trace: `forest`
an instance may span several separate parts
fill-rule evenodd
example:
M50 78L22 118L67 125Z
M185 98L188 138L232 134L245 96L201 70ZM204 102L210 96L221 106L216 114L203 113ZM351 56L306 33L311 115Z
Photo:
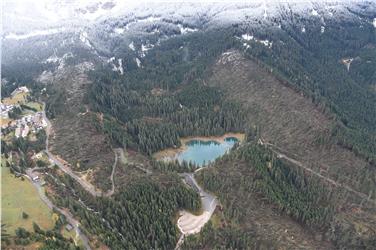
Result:
M194 190L186 187L177 175L170 174L162 176L163 181L152 180L143 177L135 180L117 193L113 198L94 198L72 179L66 175L58 175L58 181L48 178L47 181L52 185L55 195L52 197L59 206L69 208L72 213L79 218L86 233L95 238L99 238L102 242L112 249L171 249L175 246L178 236L178 230L175 224L175 216L179 209L186 209L192 211L196 211L200 209L201 205L198 195Z
M105 67L99 67L89 75L93 82L86 99L94 111L106 114L105 122L99 126L105 133L109 134L112 140L118 144L140 150L149 155L161 149L180 145L179 137L195 135L221 135L227 132L239 132L244 131L244 115L241 107L238 103L226 101L221 91L215 88L206 86L204 82L204 78L208 72L210 64L214 62L217 56L229 46L225 43L214 40L221 34L212 31L213 36L193 35L186 40L172 38L151 51L146 57L144 67L140 69L135 69L124 75L120 75ZM181 51L181 45L187 46L187 50ZM189 55L184 55L185 51L189 51Z
M330 140L352 150L375 166L376 156L376 94L370 90L375 79L374 62L364 63L373 58L376 41L375 30L370 26L365 26L364 30L359 30L360 23L327 23L325 33L317 35L320 24L315 21L302 19L294 16L285 19L289 23L282 23L281 29L250 28L248 24L239 25L178 36L163 41L145 55L142 68L130 67L123 76L105 64L96 65L96 69L88 73L91 83L85 97L85 104L89 106L91 111L102 115L101 119L93 120L98 132L106 134L114 147L129 148L140 151L149 156L163 148L180 146L180 137L196 135L221 135L227 132L243 132L248 129L244 119L245 114L240 103L228 100L220 89L207 86L205 80L211 73L211 67L222 53L234 48L244 53L248 59L254 60L266 67L284 83L302 93L335 120ZM243 249L248 246L274 248L274 242L260 243L260 235L236 226L246 221L247 206L235 206L231 194L237 190L243 198L255 193L271 204L275 205L281 214L287 215L308 228L322 232L331 239L338 248L353 248L372 249L376 243L374 239L357 235L355 223L342 221L337 215L341 210L338 193L282 160L266 148L250 141L214 163L215 168L231 171L244 170L237 180L223 178L213 170L199 172L197 178L204 187L218 196L223 206L225 218L232 223L227 227L217 228L211 223L207 224L201 234L187 238L183 248L188 249L211 248ZM54 169L50 170L58 181L47 175L47 180L55 195L50 197L61 207L66 207L81 220L83 231L98 239L112 249L171 249L175 246L179 232L175 225L176 214L179 209L197 211L201 208L198 194L182 184L175 172L193 171L197 167L187 164L152 162L153 169L159 173L157 177L134 179L132 183L118 190L112 198L94 198L68 176L62 175ZM37 63L26 67L4 67L4 75L9 83L2 84L3 95L8 95L18 86L25 84L37 93L45 86L36 82L36 76L49 67ZM44 149L45 134L41 132L33 143L20 139L15 140L10 144L3 143L4 153L18 152L20 158L15 170L21 172L26 168L34 166L30 158L32 152L38 152ZM64 103L69 96L63 89L47 86L47 116L52 119L58 114L64 113ZM243 42L238 39L243 33L249 33L260 39L273 40L273 46L267 47L254 41L249 41L250 49L245 50ZM62 242L59 234L48 233L56 242L45 241L52 246L47 249L72 247L70 243ZM347 72L340 59L348 57L360 57ZM35 235L20 229L18 235L30 241ZM300 33L301 24L305 25L306 33ZM17 119L18 109L10 115Z

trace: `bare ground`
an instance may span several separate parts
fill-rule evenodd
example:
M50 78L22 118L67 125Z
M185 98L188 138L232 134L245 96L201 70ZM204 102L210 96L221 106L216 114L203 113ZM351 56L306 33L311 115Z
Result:
M231 51L224 54L212 69L213 73L206 81L207 85L220 87L229 99L240 102L247 111L248 127L258 127L260 135L264 142L272 144L274 149L278 149L278 153L285 158L298 162L297 167L303 166L307 175L322 177L323 184L330 184L327 180L337 183L337 192L346 193L336 215L336 220L341 220L340 224L355 227L359 237L369 239L376 237L376 232L372 225L376 225L376 207L369 192L365 176L372 179L376 171L365 160L356 156L353 152L334 143L330 136L334 121L302 94L291 88L277 79L271 72L254 62L243 57L240 52ZM249 208L242 225L259 233L268 232L281 243L291 241L295 248L309 248L324 249L330 247L324 245L318 246L311 231L306 233L306 229L294 224L293 220L286 216L278 215L272 204L265 203L256 195L250 193L246 200L235 204L238 199L234 198L234 204L243 208ZM227 176L223 178L234 178L235 184L241 176L237 177ZM228 194L236 198L236 193Z
M83 101L84 95L87 91L90 84L86 72L88 66L84 64L73 67L67 67L55 75L52 82L57 89L61 88L65 90L67 94L63 109L64 111L57 115L54 119L50 119L52 124L52 135L50 139L50 149L52 153L59 156L63 159L68 162L73 170L78 172L92 169L93 174L89 176L88 180L101 189L105 191L111 188L111 182L110 177L114 160L114 153L108 140L105 135L99 133L94 124L96 119L98 119L96 114L87 109Z
M367 190L360 179L358 179L359 171L370 167L367 162L350 151L331 142L330 137L330 132L334 123L331 118L322 112L308 99L301 94L283 84L268 71L257 64L242 57L239 52L231 51L224 55L213 68L213 76L208 80L208 84L221 87L226 93L228 98L241 102L247 111L249 126L258 126L262 138L280 149L289 156L301 162L315 171L329 178L347 185L356 190L364 193L368 196ZM376 173L375 168L372 174Z

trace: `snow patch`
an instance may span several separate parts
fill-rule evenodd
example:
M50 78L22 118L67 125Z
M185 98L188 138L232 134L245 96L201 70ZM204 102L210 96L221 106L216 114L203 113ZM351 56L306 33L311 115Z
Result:
M122 64L122 59L118 59L119 66L118 69L119 70L121 75L123 75L124 72Z
M376 29L376 18L374 18L373 21L373 25Z
M107 63L110 63L114 61L115 59L115 57L111 57L111 58L107 60Z
M150 16L146 18L141 18L136 21L138 22L155 22L161 20L161 17L158 17Z
M49 71L43 71L39 77L38 76L37 81L41 82L42 83L46 84L52 81L53 79L53 73Z
M351 70L350 69L351 64L354 59L352 58L345 58L341 60L343 61L342 62L346 67L347 71Z
M124 28L115 28L114 31L116 34L123 34L125 30Z
M318 12L314 9L311 11L311 15L316 16L318 16Z
M90 48L92 48L92 46L89 40L88 39L88 35L86 31L82 32L80 34L80 39L84 44Z
M137 64L137 65L140 69L141 65L141 62L139 58L135 58L135 60Z
M272 42L271 42L268 40L255 40L257 41L263 44L265 44L263 45L269 48L273 47L272 46Z
M52 63L59 64L58 66L58 70L62 70L65 65L65 62L67 58L73 57L73 55L70 51L69 53L65 53L62 57L57 57L56 54L54 54L45 60L45 63Z
M132 21L126 24L125 29L125 30L129 30L132 25L136 23L145 23L149 22L152 23L160 20L163 18L159 17L150 16L145 18L139 17L139 18Z
M47 63L55 63L59 62L60 58L59 59L56 55L52 55L54 56L51 56L48 58L46 60Z
M119 72L122 76L124 72L124 71L122 63L122 59L118 59L118 63L119 67L118 65L117 67L115 63L112 63L113 68L111 69L114 71ZM111 59L110 57L110 62L112 62L116 59L113 57Z
M243 39L247 41L251 41L252 40L256 42L260 43L269 48L271 48L273 43L273 42L270 41L266 39L265 40L261 40L257 39L252 35L246 34L244 34L240 37ZM250 46L246 43L244 43L243 45L247 50L249 47ZM247 45L249 46L246 46Z
M251 35L247 34L244 34L240 37L243 37L241 38L247 41L253 40L255 38Z
M194 32L198 30L194 28L185 27L181 24L176 25L179 27L181 34L185 34L190 32Z
M321 29L320 30L321 34L325 32L325 26L321 26Z
M141 51L140 55L141 57L145 57L147 51L153 48L155 46L152 44L148 44L146 45L142 44L141 47Z
M129 48L134 51L135 51L135 47L133 42L132 41L129 45Z
M306 32L306 28L304 27L302 27L301 32L304 33Z
M40 30L36 30L26 34L22 34L10 33L4 37L6 38L4 39L9 39L20 40L27 39L31 37L49 35L55 34L66 31L65 30L65 28L61 28L57 29Z
M142 52L145 52L149 50L155 46L151 44L147 45L142 44L141 49Z

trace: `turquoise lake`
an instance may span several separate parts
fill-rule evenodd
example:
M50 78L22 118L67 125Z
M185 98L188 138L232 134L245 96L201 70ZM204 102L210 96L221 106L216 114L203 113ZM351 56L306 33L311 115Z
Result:
M224 154L235 145L238 141L238 139L234 137L228 137L221 143L214 141L210 141L192 140L187 142L186 145L187 149L177 155L177 158L179 162L185 161L194 163L197 165L202 166L208 163L213 161Z

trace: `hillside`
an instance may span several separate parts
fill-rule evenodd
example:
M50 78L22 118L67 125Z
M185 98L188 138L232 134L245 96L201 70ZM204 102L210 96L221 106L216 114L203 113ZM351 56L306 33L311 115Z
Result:
M336 144L332 136L332 130L335 124L330 114L324 114L320 108L314 104L300 92L294 90L287 84L280 81L269 71L256 63L246 59L239 52L231 51L226 53L221 57L213 68L213 75L208 81L208 85L220 87L226 93L227 98L241 102L247 111L248 127L252 129L256 128L262 140L273 145L275 149L301 162L316 172L353 188L374 199L376 169L360 157L356 156L352 151Z
M121 0L95 1L27 1L15 0L4 2L1 73L2 158L7 159L8 177L31 178L41 200L58 215L52 230L42 231L36 226L16 229L6 241L5 249L39 246L43 249L80 248L78 238L86 249L263 249L374 249L376 241L376 3L372 1L354 0L347 1L255 0L248 2L185 2L125 2ZM207 155L211 146L219 148L227 144L200 171L192 155ZM181 162L175 153L160 160L153 157L163 149L181 153L198 145L195 152ZM235 133L241 135L242 141L230 137ZM75 228L66 236L69 227Z
M375 235L373 230L375 207L373 184L375 169L348 149L338 146L331 138L330 129L334 122L332 118L323 112L307 98L278 79L268 70L256 63L246 59L238 51L230 51L223 54L212 69L214 74L206 81L210 86L218 86L226 92L228 98L240 101L247 111L248 125L251 137L263 146L242 146L207 170L200 171L198 178L208 189L218 195L224 207L221 224L207 229L201 236L186 243L186 249L213 247L210 238L216 236L218 244L248 244L264 244L268 247L327 249L351 245L356 249L371 247ZM300 212L292 211L292 207L283 207L284 199L291 199L285 188L292 187L308 195L310 189L296 184L302 180L314 190L324 190L313 195L313 201L321 200L316 204L308 205L309 209L322 206L326 207L324 214L318 218L323 222L311 221L306 216L313 216L310 213L294 219L309 226L298 229L292 218L308 209L304 208ZM273 157L263 163L255 160L259 151L253 151L249 158L241 155L248 150L256 150L251 147L266 147L279 163L272 167ZM272 175L275 183L265 180L260 171L269 171L268 168L283 172ZM232 243L228 242L229 232L237 233L238 241ZM289 173L282 186L278 187L280 182L279 177L288 169ZM283 216L273 217L273 213L281 210L290 215L290 219ZM266 182L265 189L275 189L267 191L257 185L261 180ZM288 196L275 198L274 192ZM351 231L355 238L343 236ZM331 240L335 246L330 246L324 239ZM323 245L317 245L318 238ZM255 169L257 162L261 168ZM294 178L288 185L289 178ZM299 242L306 242L303 247ZM317 240L311 240L313 235ZM356 236L358 243L354 242ZM290 237L288 241L285 237Z

